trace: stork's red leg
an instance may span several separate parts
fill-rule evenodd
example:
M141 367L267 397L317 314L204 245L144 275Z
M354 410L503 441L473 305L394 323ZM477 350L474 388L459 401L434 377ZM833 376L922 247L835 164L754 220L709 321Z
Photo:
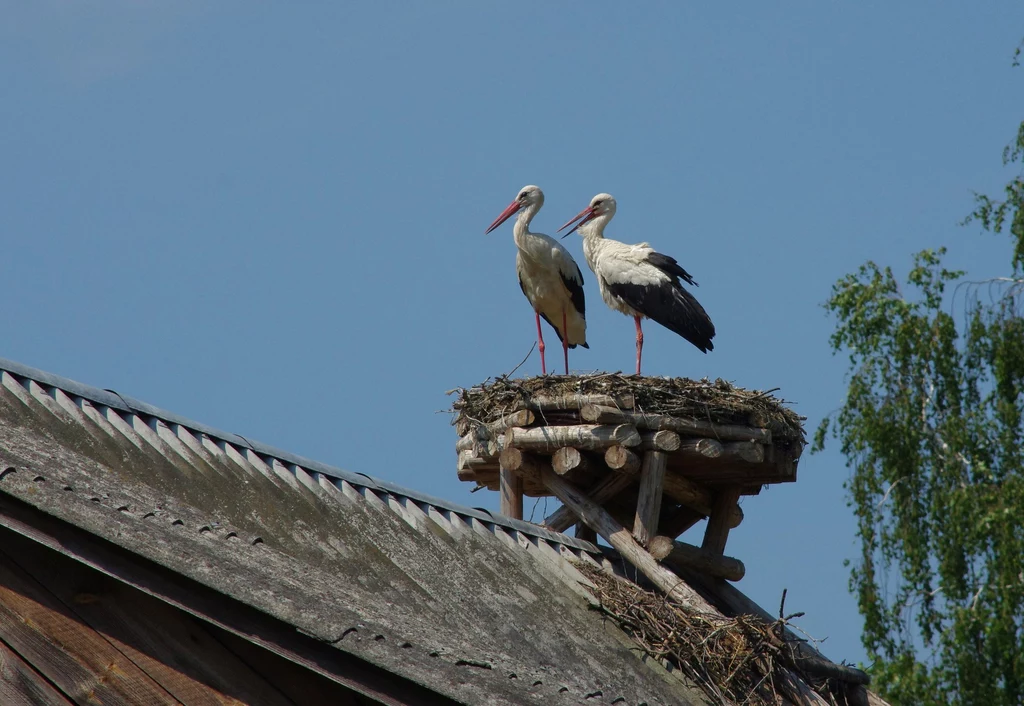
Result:
M540 355L542 367L542 375L546 375L545 352L545 345L543 340L540 315L537 313L535 314L538 334L538 347Z
M644 338L641 326L641 316L635 316L636 332L636 373L639 377L641 373L641 357Z
M562 317L563 321L562 338L562 342L564 357L566 375L569 375L568 356L568 339L567 316L565 311L563 308Z

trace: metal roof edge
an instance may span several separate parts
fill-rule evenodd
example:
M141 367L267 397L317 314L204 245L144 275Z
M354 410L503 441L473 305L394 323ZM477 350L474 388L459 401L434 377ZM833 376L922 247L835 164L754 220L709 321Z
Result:
M109 389L101 389L0 357L0 369L19 377L35 381L119 411L154 417L238 446L252 449L255 453L284 461L357 486L408 498L413 501L496 525L593 554L600 554L601 550L592 543L549 530L534 524L511 518L480 508L471 508L361 473L351 472L294 454L234 433L226 432L162 409Z

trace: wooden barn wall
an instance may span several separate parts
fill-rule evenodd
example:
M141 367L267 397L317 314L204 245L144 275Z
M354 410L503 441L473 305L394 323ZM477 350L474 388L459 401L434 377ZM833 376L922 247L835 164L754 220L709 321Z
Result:
M10 531L0 527L0 702L3 706L91 704L138 706L256 704L270 706L302 706L307 704L353 706L376 703L264 649L250 643Z

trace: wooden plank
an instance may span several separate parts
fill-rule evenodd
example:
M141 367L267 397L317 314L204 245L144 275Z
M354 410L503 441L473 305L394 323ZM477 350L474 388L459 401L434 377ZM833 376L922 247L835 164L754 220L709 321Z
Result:
M687 543L675 541L668 536L656 536L650 542L648 548L654 558L674 568L683 567L713 576L733 581L740 581L745 574L745 568L742 562L737 559L713 554L701 548Z
M180 702L174 698L121 653L103 636L79 621L56 598L13 563L7 555L0 553L0 638L58 688L76 702L89 700L109 706L135 706L139 704L180 706Z
M703 549L715 555L723 555L725 549L730 528L730 515L740 495L740 487L730 486L719 491L715 497L702 545Z
M528 429L514 428L508 430L504 438L505 447L514 447L527 451L553 453L562 447L570 446L575 448L593 451L603 451L611 446L618 445L630 447L639 445L641 440L636 428L629 425L574 425L564 426L533 427Z
M438 706L458 703L453 699L403 676L387 671L373 663L308 636L264 612L232 600L179 574L141 562L132 554L0 493L0 528L0 538L9 530L29 538L61 554L72 558L103 574L114 577L185 612L219 627L284 659L290 660L326 678L342 688L350 689L370 699L393 706L407 705Z
M343 689L333 682L290 661L281 659L276 655L232 634L222 631L218 631L216 638L225 648L259 673L267 675L274 685L290 702L300 706L308 705L349 706L365 706L371 701L359 697L352 692ZM245 703L256 705L264 703L259 699Z
M647 546L648 542L656 535L659 522L667 457L665 452L652 450L644 453L640 477L640 486L633 527L633 536L641 546Z
M59 599L77 619L105 636L116 648L178 700L191 706L220 706L237 703L258 703L270 706L295 706L271 685L213 637L207 628L193 618L153 598L64 558L45 554L42 549L23 538L15 537L5 542L3 550L22 569Z
M514 471L502 466L499 472L500 513L508 517L521 520L523 516L523 480Z
M604 504L621 493L633 483L637 468L630 472L610 474L589 489L588 494L595 503ZM563 506L546 518L543 522L544 526L554 531L563 532L572 525L578 522L578 518L570 508Z
M588 526L593 529L652 582L669 596L698 611L713 613L717 612L696 592L669 570L660 565L646 550L635 541L631 533L598 504L556 474L537 458L525 456L518 472L535 476Z
M7 706L73 706L71 702L51 685L18 655L9 649L4 643L0 642L0 704Z

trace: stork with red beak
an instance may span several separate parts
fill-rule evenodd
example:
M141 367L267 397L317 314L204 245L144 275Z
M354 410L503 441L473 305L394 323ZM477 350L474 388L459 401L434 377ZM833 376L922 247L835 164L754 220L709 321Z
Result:
M601 193L592 198L590 205L561 227L559 231L576 224L564 237L577 230L583 238L583 249L587 263L596 276L602 297L609 307L635 319L636 328L636 374L640 376L643 339L641 319L649 318L681 336L703 352L713 350L714 324L696 298L682 286L680 279L693 286L698 284L673 258L656 252L648 243L630 245L604 237L604 230L616 212L617 204L612 195Z
M490 233L513 215L518 213L513 229L513 238L517 248L516 268L521 289L535 312L542 373L546 375L545 348L540 321L542 317L555 331L562 343L566 374L568 374L568 349L578 346L589 348L586 341L585 301L582 273L569 252L557 241L549 236L529 231L530 223L544 203L544 194L538 186L529 185L522 188L515 199L485 231Z

